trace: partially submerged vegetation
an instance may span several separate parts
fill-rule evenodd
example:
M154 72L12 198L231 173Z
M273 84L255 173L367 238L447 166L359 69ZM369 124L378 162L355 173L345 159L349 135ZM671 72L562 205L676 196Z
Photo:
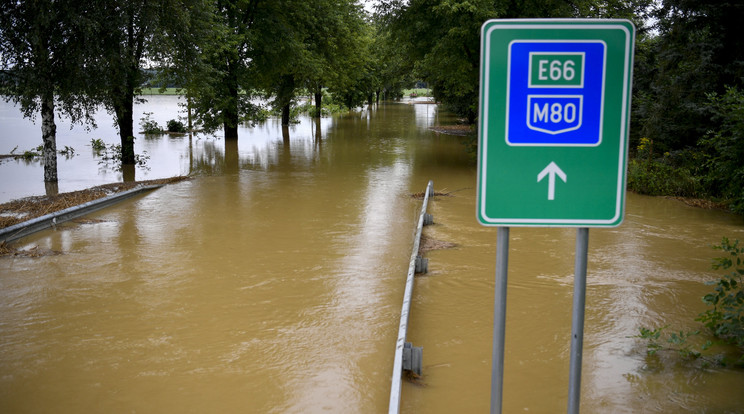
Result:
M34 196L8 202L0 205L0 228L4 228L38 217L78 205L137 187L145 185L170 184L188 179L188 177L171 177L173 178L108 184L83 190L48 196Z
M710 200L709 204L727 208L738 214L744 214L744 134L744 93L736 88L728 88L723 97L711 93L705 110L714 113L720 124L707 131L694 146L670 150L669 144L659 144L646 137L640 138L628 167L628 188L642 194L680 197ZM666 150L659 155L659 146Z
M668 326L653 328L641 327L637 337L646 341L647 353L650 357L658 357L659 352L669 352L678 354L682 358L695 361L700 361L705 365L712 364L744 368L744 246L739 246L739 240L732 242L724 237L721 244L713 247L726 255L714 259L713 268L729 272L716 279L705 284L714 286L713 291L703 296L702 301L709 307L694 319L703 324L704 330L689 330L669 331Z

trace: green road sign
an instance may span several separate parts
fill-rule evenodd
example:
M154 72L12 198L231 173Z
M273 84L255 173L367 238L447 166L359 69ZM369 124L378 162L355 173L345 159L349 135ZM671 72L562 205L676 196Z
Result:
M609 227L621 224L624 212L627 160L627 141L630 106L635 27L628 20L547 19L490 20L482 26L481 39L479 157L477 216L480 223L489 226L544 226Z

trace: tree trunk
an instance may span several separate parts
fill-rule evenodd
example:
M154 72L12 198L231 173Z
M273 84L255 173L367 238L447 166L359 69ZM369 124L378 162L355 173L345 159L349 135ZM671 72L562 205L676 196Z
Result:
M119 130L121 146L121 159L122 165L135 165L133 114L134 88L127 87L125 91L115 98L114 109L117 119Z
M226 80L229 83L228 88L229 97L227 106L223 113L223 121L224 135L226 140L233 139L238 139L238 134L239 114L238 109L239 95L239 91L237 83L237 76L230 74Z
M282 107L282 126L288 126L290 122L290 104L288 103Z
M292 100L294 96L295 84L294 76L289 75L283 75L280 81L277 93L277 103L281 105L282 115L282 126L288 126L290 123L290 112Z
M133 100L123 100L116 109L117 121L119 127L121 147L121 159L122 165L135 165L133 119Z
M290 141L289 127L287 126L282 126L283 147L286 154L289 155Z
M136 166L133 164L126 164L122 165L122 181L125 182L135 182L136 180Z
M238 139L225 139L225 170L228 174L239 173L239 162Z
M322 108L322 92L319 90L314 93L314 95L316 112L315 115L316 118L321 118Z
M192 99L189 92L187 90L187 114L188 130L190 134L191 134L193 130L192 111Z
M45 194L48 196L54 196L59 194L59 185L57 181L53 181L55 182L45 182Z
M315 124L315 141L319 146L322 140L321 121L319 117L314 120Z
M227 140L236 140L238 137L238 129L236 125L237 121L238 120L234 120L236 126L230 125L231 121L225 121L223 125L224 133L226 141Z
M49 93L43 96L41 106L42 128L43 151L44 181L54 183L58 182L57 165L56 134L56 127L54 113L54 99L53 94Z

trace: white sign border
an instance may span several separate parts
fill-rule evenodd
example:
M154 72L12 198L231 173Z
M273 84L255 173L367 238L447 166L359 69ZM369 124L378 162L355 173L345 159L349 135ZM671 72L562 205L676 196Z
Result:
M625 41L625 56L629 56L623 68L624 75L621 119L626 120L620 124L620 136L625 137L629 121L627 112L630 103L629 84L632 73L633 50L631 44L632 34L624 24L630 22L626 20L600 19L569 19L565 20L549 19L509 19L507 20L488 20L482 25L481 36L485 41L481 42L484 50L480 52L486 64L482 67L484 84L479 90L483 110L480 116L488 112L488 99L484 100L484 91L489 91L490 45L490 35L492 31L497 30L525 29L534 30L577 29L591 30L604 29L621 30L626 34ZM479 211L479 217L481 224L489 226L535 226L558 227L615 227L620 224L618 220L624 208L625 197L622 196L625 191L623 184L627 162L626 148L627 144L626 139L620 139L620 144L618 160L618 177L615 214L611 219L566 219L496 218L488 217L485 211L485 206L487 182L487 163L484 155L488 154L487 147L487 142L484 138L484 133L487 129L488 119L481 119L482 126L479 130L479 154L478 159L481 164L479 169L478 184L480 190ZM499 25L491 27L486 30L487 26L498 22L523 23L517 24ZM572 24L580 21L593 24Z

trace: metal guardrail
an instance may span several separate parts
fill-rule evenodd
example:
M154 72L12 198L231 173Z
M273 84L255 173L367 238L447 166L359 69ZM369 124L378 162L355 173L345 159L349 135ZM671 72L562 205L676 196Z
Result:
M42 230L85 215L98 210L102 209L143 192L153 190L162 187L162 185L151 185L138 187L79 205L42 216L1 229L0 230L0 243L13 241Z
M396 343L396 348L394 360L389 407L389 414L395 414L399 413L400 405L400 399L402 384L402 376L404 368L404 353L409 356L408 362L412 362L410 358L417 359L420 365L421 348L412 348L409 344L405 342L407 332L408 320L410 309L410 305L413 289L414 276L418 269L425 272L426 264L426 259L422 259L418 255L422 230L423 226L432 222L431 215L426 213L428 204L429 197L434 195L433 185L433 181L429 181L425 194L417 226L415 238L407 275L400 319L398 337Z

